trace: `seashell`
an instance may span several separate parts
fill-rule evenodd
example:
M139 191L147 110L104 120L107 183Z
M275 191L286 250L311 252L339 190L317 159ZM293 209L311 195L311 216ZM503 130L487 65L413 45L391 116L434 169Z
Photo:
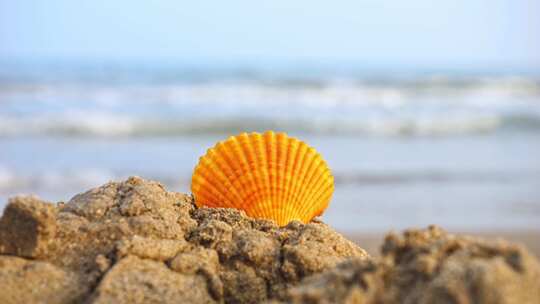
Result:
M286 134L268 131L263 134L257 133L243 133L237 136L233 136L224 141L219 142L201 158L193 173L191 188L197 206L233 208L244 210L249 217L270 219L283 226L295 219L307 223L326 209L331 199L334 188L334 179L326 163L315 149L303 142Z

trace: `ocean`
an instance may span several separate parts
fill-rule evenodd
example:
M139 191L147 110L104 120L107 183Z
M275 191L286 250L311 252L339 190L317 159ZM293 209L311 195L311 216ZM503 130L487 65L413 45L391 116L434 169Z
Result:
M284 131L305 141L316 148L328 162L336 179L334 199L322 219L341 231L382 231L424 226L435 223L449 229L484 230L539 229L540 218L540 76L530 73L435 72L409 73L363 71L358 69L268 69L150 66L43 65L4 63L0 71L0 209L11 195L34 194L51 201L67 201L75 194L111 180L119 180L133 174L160 181L173 191L189 192L190 175L199 157L218 141L243 131Z

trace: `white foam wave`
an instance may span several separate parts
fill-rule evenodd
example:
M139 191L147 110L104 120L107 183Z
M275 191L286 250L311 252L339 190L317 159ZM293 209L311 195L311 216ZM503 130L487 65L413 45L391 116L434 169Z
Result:
M59 114L47 114L17 117L4 116L0 116L0 136L35 135L75 135L79 134L84 135L109 136L122 135L128 135L133 132L134 122L132 118L112 113L100 113L93 111L66 111L65 113Z
M327 80L317 84L243 81L199 83L116 85L74 83L32 84L0 84L0 136L37 135L131 136L174 135L201 133L229 132L239 130L262 130L270 127L293 132L334 133L338 132L374 135L450 135L496 131L509 126L519 129L540 130L540 83L534 79L519 78L493 78L456 81L438 78L419 81L368 82L359 80L339 81Z
M358 118L320 115L310 118L264 118L256 118L245 116L186 118L131 117L109 113L93 113L84 113L70 114L63 116L36 115L32 117L14 118L0 116L0 136L6 137L21 136L40 136L44 135L67 136L127 137L138 136L181 136L197 134L223 134L244 131L263 131L269 129L283 130L290 132L313 134L343 134L369 136L436 136L489 133L504 129L517 129L532 132L540 132L540 117L533 116L501 117L494 115L470 114L426 115L394 117L366 116Z

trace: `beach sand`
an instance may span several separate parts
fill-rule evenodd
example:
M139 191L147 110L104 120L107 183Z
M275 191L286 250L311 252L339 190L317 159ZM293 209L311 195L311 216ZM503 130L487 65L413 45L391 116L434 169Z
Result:
M197 208L191 195L167 191L162 184L136 177L120 182L111 182L78 194L66 203L52 204L31 196L22 196L11 199L0 220L0 303L179 303L486 303L540 303L540 265L537 258L524 247L504 240L494 240L495 234L484 235L486 239L449 233L436 226L377 235L353 235L350 240L318 219L305 224L295 220L280 228L271 220L249 218L243 211L223 208ZM533 241L537 234L500 233L504 237L536 246Z

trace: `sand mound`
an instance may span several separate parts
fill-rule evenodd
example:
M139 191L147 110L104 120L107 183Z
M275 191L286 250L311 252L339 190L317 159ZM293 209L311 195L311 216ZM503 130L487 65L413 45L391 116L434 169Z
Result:
M522 248L504 242L488 243L475 239L450 235L435 226L425 230L409 230L402 236L389 234L386 238L380 259L372 259L362 250L321 222L306 224L293 222L281 229L270 221L250 219L237 210L196 208L188 195L165 191L161 184L134 177L122 183L110 183L78 195L65 204L52 205L33 197L18 197L9 201L0 222L0 303L257 303L265 301L303 303L540 303L540 267L537 261Z
M448 234L437 227L430 227L425 230L408 230L401 236L394 234L387 235L381 251L382 257L379 261L353 258L331 269L307 278L299 285L291 288L287 293L286 302L299 303L540 303L540 266L537 260L523 248L503 241L496 243L487 243L481 240Z
M365 251L350 242L321 222L315 222L305 225L295 221L280 229L270 221L250 219L237 210L196 208L188 195L165 191L161 184L134 177L122 183L110 183L78 195L65 204L53 205L32 197L18 197L10 200L0 221L0 303L176 303L180 302L193 303L255 303L270 299L282 299L287 289L307 276L326 270L344 261L346 257L369 258Z

